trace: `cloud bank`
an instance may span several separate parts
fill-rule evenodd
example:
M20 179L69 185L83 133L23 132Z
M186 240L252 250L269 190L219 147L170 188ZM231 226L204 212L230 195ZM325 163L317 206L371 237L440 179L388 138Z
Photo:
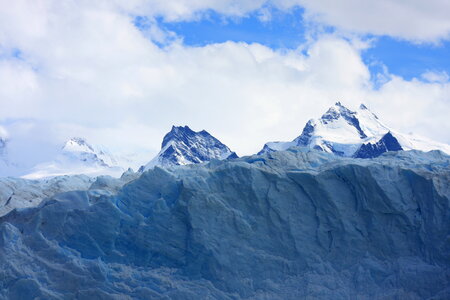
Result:
M341 30L363 34L386 35L419 43L426 42L436 43L442 40L448 40L450 37L450 19L447 14L450 10L450 2L445 0L433 0L429 1L413 0L406 1L386 0L343 0L339 1L327 0L310 1L304 0L282 0L274 2L288 8L294 5L302 5L305 9L306 15L309 20L335 27Z
M158 150L163 135L173 125L188 125L197 130L206 129L241 155L254 153L268 140L289 140L299 135L306 121L321 114L338 99L352 108L364 102L389 125L406 132L415 132L443 142L450 142L449 106L450 84L447 76L431 71L422 77L408 81L385 72L382 76L384 84L375 88L368 67L362 60L361 53L368 45L358 37L344 38L337 34L322 35L294 50L274 50L263 45L232 42L195 47L184 46L182 39L160 30L150 19L158 15L170 20L200 18L211 9L228 16L241 16L271 4L286 9L298 4L305 5L308 18L340 27L344 30L388 34L408 39L429 41L446 37L446 22L413 36L394 22L376 27L368 18L366 25L359 27L362 16L349 25L338 15L346 13L349 18L362 13L355 3L355 10L345 11L354 1L344 1L344 8L326 9L327 0L308 5L300 1L169 1L18 1L0 3L0 123L8 130L12 142L20 138L20 144L40 140L42 145L61 142L72 136L81 136L119 151L148 151L150 157ZM150 28L140 31L133 23L136 15L146 15L150 21ZM154 39L157 34L159 39L170 38L165 47L159 47ZM430 10L442 8L443 3L430 1ZM433 11L422 11L420 17L424 23ZM383 6L376 4L370 13L381 14ZM415 3L406 13L415 9Z
M213 10L225 16L242 17L254 11L260 12L262 18L269 19L268 13L270 8L275 8L287 11L297 6L304 8L306 18L312 22L332 26L345 31L377 35L387 35L417 42L437 42L441 40L450 38L450 19L448 15L450 8L450 2L445 0L431 0L427 1L415 0L404 1L388 0L343 0L339 1L327 0L317 0L313 1L301 0L176 0L169 1L159 0L143 0L121 1L112 1L112 6L125 12L132 14L152 16L161 16L168 21L195 20L203 17ZM107 2L99 1L93 1L99 6L105 8Z

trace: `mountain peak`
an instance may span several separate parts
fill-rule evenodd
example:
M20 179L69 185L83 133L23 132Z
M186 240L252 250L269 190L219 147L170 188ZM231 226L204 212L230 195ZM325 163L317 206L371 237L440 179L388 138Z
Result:
M358 133L361 138L366 138L367 136L361 128L357 117L356 112L352 111L343 105L339 102L336 102L334 106L330 107L325 114L320 117L320 122L325 125L329 125L328 127L332 128L336 128L338 126L342 127L344 125L342 124L337 125L332 123L338 123L341 118L349 125L353 127Z
M60 160L66 160L68 159L74 162L78 161L87 164L95 165L99 165L105 167L110 167L117 166L117 162L115 158L106 150L101 147L96 146L92 146L85 138L77 137L73 137L66 142L62 149Z
M292 146L300 146L332 153L343 156L352 156L362 143L371 141L371 137L376 141L390 130L379 122L376 116L370 112L363 103L355 112L351 110L338 101L325 112L320 118L309 120L304 127L300 136L290 142L267 143L264 148L260 153L282 150Z
M161 148L164 148L170 141L175 140L181 140L186 139L195 135L197 133L192 130L186 125L187 126L172 126L171 130L164 136Z
M77 137L73 137L66 142L62 148L64 151L75 152L87 152L91 153L95 152L94 148L83 138Z
M163 139L161 150L155 158L146 165L145 169L148 169L154 166L165 166L182 165L206 162L212 159L224 159L238 157L235 153L205 130L197 132L194 131L187 126L172 126L171 131L166 134Z
M268 152L285 150L293 146L297 146L309 148L336 154L340 156L367 158L378 156L387 151L412 150L413 149L427 151L438 149L446 153L450 153L450 146L427 140L423 138L414 136L408 136L392 130L383 124L375 114L368 109L366 105L360 104L359 108L355 111L350 110L340 102L336 102L333 106L328 109L325 114L318 119L309 120L306 124L301 134L291 142L270 142L265 144L263 148L258 154L263 154Z
M190 129L189 126L185 125L186 126L177 126L173 125L171 131L169 132L192 132L194 131Z
M119 165L115 157L110 154L107 150L100 147L89 144L85 138L77 137L72 137L64 143L63 147L59 151L52 160L44 162L38 164L27 174L23 177L32 179L62 175L73 174L87 174L91 175L108 174L116 176L123 173L124 168Z
M351 116L355 114L355 112L350 110L339 102L336 102L333 106L328 109L326 113L322 115L321 119L325 122L335 120L342 116L342 117L346 118L350 118Z

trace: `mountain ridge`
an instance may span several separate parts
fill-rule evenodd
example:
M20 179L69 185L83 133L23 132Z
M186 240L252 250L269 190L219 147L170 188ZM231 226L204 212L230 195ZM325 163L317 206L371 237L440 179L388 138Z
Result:
M150 161L141 154L121 155L113 155L103 147L91 145L83 137L75 137L67 140L56 152L46 156L54 158L42 162L25 165L9 159L8 150L9 139L4 138L7 132L3 129L0 133L0 175L30 178L37 178L76 174L87 174L91 176L104 175L120 176L123 172L131 166L135 168L142 166L139 170L144 171L156 166L163 167L203 163L215 159L219 160L237 158L237 154L215 137L203 130L197 132L186 126L172 126L171 130L163 136L160 152ZM427 151L438 149L450 155L450 145L435 142L415 135L403 134L383 124L380 119L362 103L354 112L339 102L337 102L318 118L310 119L303 128L300 135L288 142L267 142L257 154L262 154L275 151L284 151L291 147L296 146L332 153L339 156L362 158L373 158L387 151L416 150Z
M74 137L66 141L54 159L50 161L41 163L35 166L22 177L28 179L34 179L46 177L51 177L63 175L68 175L83 174L92 176L103 175L107 175L120 176L126 169L118 164L117 160L106 150L101 147L94 146L90 144L84 138Z
M339 156L354 157L360 151L362 158L372 158L377 156L386 151L415 150L429 151L435 149L443 151L450 155L450 146L445 144L441 144L418 137L402 134L390 128L382 123L377 116L372 112L362 103L356 111L350 110L340 102L336 102L333 106L328 109L319 119L311 119L307 122L300 135L291 142L267 142L257 154L262 154L273 151L285 150L293 146L299 146L335 154ZM395 139L399 146L385 147L379 146L384 143L383 138L388 134L390 139ZM375 151L374 145L379 145ZM368 149L373 149L371 154Z
M195 132L187 126L172 126L172 129L164 137L162 143L160 152L144 167L144 171L156 166L163 166L167 167L171 166L201 163L216 159L222 160L223 159L237 158L236 153L231 151L228 147L206 131L206 130Z

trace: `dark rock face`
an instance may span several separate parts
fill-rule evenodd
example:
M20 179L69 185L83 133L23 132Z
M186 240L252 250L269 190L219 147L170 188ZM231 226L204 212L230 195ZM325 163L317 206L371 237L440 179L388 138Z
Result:
M212 159L224 159L237 157L236 153L232 152L228 147L204 130L197 132L193 131L187 126L181 126L179 127L173 126L170 132L165 135L163 139L161 152L158 155L153 161L149 163L149 166L159 165L160 166L164 166L192 164L206 162Z
M225 159L235 159L239 158L237 154L234 152L233 152Z
M114 197L97 190L64 193L50 198L35 208L14 212L0 219L0 299L72 299L301 299L308 298L333 299L446 299L450 297L450 267L448 237L450 233L450 158L438 152L399 152L364 161L350 158L342 158L321 152L302 152L293 148L288 151L273 152L266 155L172 169L155 168L142 174L140 178L126 185Z
M310 140L314 133L314 129L315 131L313 120L309 120L305 126L303 130L301 135L294 140L295 141L297 146L306 146L309 144Z
M388 151L398 151L403 150L397 139L389 132L381 138L377 143L373 144L369 143L361 145L361 146L358 150L354 155L355 158L372 158L377 157L384 153Z
M272 152L277 151L275 150L274 150L271 148L266 144L262 147L264 148L260 150L257 154L257 155L261 155Z

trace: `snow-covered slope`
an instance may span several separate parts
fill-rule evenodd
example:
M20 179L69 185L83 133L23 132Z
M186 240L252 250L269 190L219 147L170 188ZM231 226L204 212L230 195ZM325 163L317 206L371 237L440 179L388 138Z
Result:
M119 176L126 169L122 166L119 166L116 159L104 149L90 145L84 138L72 138L66 142L57 155L54 160L42 163L34 167L32 171L21 177L29 179L34 179L53 176L66 175L83 174L93 176L104 175Z
M173 126L170 132L165 135L162 144L161 150L145 167L145 171L155 166L166 166L183 165L201 163L209 161L213 159L220 159L237 158L237 155L217 139L204 130L197 132L191 130L188 126L180 127Z
M322 151L348 157L353 156L366 158L375 157L386 151L409 150L419 150L423 151L440 150L450 155L450 146L448 145L435 142L416 136L403 134L389 128L385 125L363 104L355 111L351 111L339 102L338 102L318 119L312 119L308 121L302 132L302 134L291 142L274 142L266 143L263 148L258 154L268 153L266 152L285 150L293 146L299 146ZM385 144L383 138L389 133L388 138L392 142ZM389 148L389 145L399 144L401 148L397 147ZM385 147L373 147L378 144L379 145L383 144ZM363 157L358 155L364 152Z
M125 186L113 197L94 190L64 193L43 201L38 207L12 212L0 219L0 299L299 299L450 299L450 268L449 251L450 221L450 157L438 151L426 153L415 151L389 152L370 160L341 157L323 152L294 147L288 150L231 160L192 165L182 168L153 168Z

